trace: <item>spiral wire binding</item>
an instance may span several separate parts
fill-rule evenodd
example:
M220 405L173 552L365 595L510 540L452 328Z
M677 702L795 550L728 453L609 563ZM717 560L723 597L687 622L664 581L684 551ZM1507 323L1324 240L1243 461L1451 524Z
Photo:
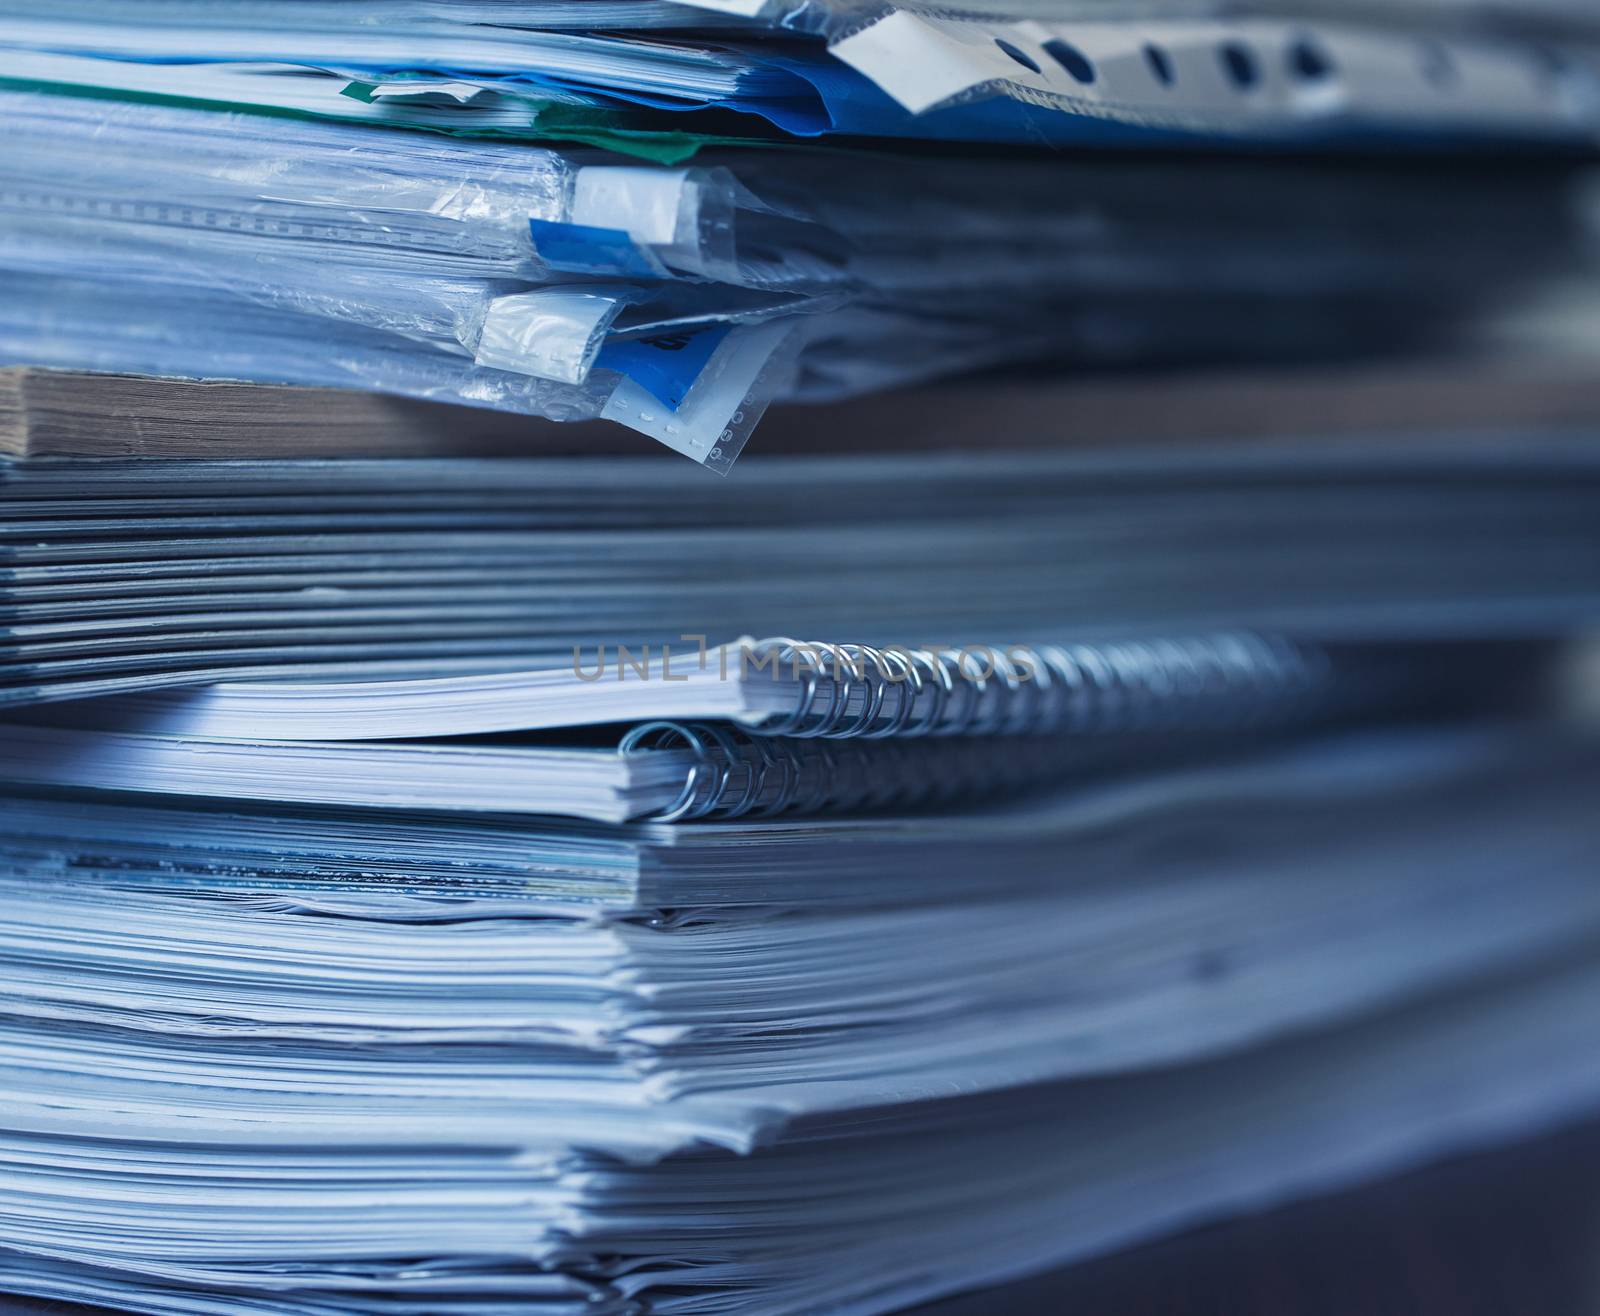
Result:
M721 723L656 721L637 726L623 738L618 752L688 751L691 765L677 799L649 817L666 822L910 807L1027 789L1080 773L1142 764L1151 752L1174 756L1216 750L1213 736L1168 733L1221 733L1232 748L1261 735L1357 715L1454 703L1449 672L1465 687L1503 688L1508 660L1525 672L1522 657L1492 652L1458 655L1446 671L1429 646L1362 646L1328 649L1248 634L1180 641L1013 648L988 672L961 666L976 650L915 651L774 641L781 663L799 649L809 663L794 713L750 729ZM824 676L813 661L819 652L841 659L840 679Z
M838 812L923 805L1031 784L1057 773L1065 762L1084 760L1072 744L1054 736L954 740L936 745L899 743L842 746L754 735L736 726L698 722L655 721L633 728L618 745L621 754L686 750L693 758L682 790L672 803L648 815L651 821L666 822L769 817L782 813Z
M1293 711L1328 685L1333 666L1324 650L1281 638L1247 632L1182 639L1087 644L925 649L775 640L760 651L763 664L775 660L774 672L790 669L800 686L794 710L759 724L764 736L828 739L998 735L1051 732L1105 732L1246 727Z

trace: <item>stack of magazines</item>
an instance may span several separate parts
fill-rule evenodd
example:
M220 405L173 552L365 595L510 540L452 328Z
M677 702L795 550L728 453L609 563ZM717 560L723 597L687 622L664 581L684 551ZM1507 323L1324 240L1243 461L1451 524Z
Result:
M1600 23L1582 4L1390 3L1334 22L1315 6L994 2L953 9L811 0L64 0L0 5L8 143L0 171L0 1294L162 1316L874 1316L1061 1266L1130 1242L1600 1113L1599 748L1582 647L1600 621L1600 390L1580 349L1591 306L1589 166L1600 117Z

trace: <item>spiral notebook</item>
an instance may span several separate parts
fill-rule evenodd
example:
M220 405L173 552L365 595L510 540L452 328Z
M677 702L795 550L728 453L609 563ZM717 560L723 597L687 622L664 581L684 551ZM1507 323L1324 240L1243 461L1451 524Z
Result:
M753 641L703 654L700 680L638 670L634 686L591 683L576 673L505 679L310 687L247 687L234 710L221 687L221 710L99 701L48 706L4 725L0 777L15 784L139 791L319 804L551 814L613 822L651 817L667 820L865 810L967 801L1198 750L1241 752L1267 731L1303 730L1343 719L1502 707L1508 690L1536 689L1552 655L1541 645L1327 648L1247 633L1160 642L938 651ZM653 717L602 748L594 730L563 746L512 738L418 739L504 729L600 726ZM219 735L232 721L271 730L267 739ZM750 724L671 721L668 716L739 718Z
M1087 883L1112 882L1194 856L1181 839L1200 830L1213 839L1205 852L1226 866L1235 844L1258 839L1315 854L1349 833L1348 810L1381 813L1384 799L1412 811L1505 797L1509 783L1552 803L1589 780L1592 746L1533 730L1478 726L1362 735L1271 747L1252 755L1152 763L1151 774L1100 774L961 807L908 815L877 813L730 819L691 826L646 822L617 827L520 812L512 815L211 800L197 795L11 788L0 827L5 867L48 885L51 874L109 889L189 891L222 901L262 899L311 912L363 914L407 921L456 916L537 916L547 907L601 908L647 918L662 910L773 907L833 910L1034 896L1057 886L1064 853Z
M1176 756L1174 746L1134 735L1115 747L1046 736L993 736L907 745L871 743L840 749L745 735L715 723L649 722L628 731L615 749L452 743L261 742L88 731L7 723L0 748L0 779L12 785L151 793L302 804L552 815L607 822L717 818L972 804L996 795L1032 791L1073 776L1118 771ZM1238 752L1252 742L1248 734L1234 734L1212 751Z
M1378 686L1414 678L1432 652L1428 647L1318 646L1271 635L1236 633L1051 646L978 644L936 650L745 638L714 649L684 643L575 650L568 666L523 673L398 681L228 684L97 700L84 711L70 702L33 715L61 722L187 735L322 740L390 739L522 731L667 718L725 719L741 722L769 736L865 737L1241 728L1303 719L1343 697L1376 695ZM1467 648L1482 661L1493 650Z

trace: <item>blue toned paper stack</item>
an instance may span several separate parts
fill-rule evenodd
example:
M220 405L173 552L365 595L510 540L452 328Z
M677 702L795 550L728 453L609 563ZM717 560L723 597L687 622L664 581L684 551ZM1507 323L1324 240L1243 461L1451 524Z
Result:
M884 1312L1062 1264L1152 1234L1560 1124L1600 1109L1591 1021L1600 998L1600 892L1593 883L1600 745L1557 693L1564 645L1600 612L1600 466L1591 437L1526 429L1508 440L1440 433L1361 441L1018 455L752 458L726 483L673 458L231 463L34 459L4 472L6 638L0 760L0 1292L150 1313Z
M1582 4L1396 3L1330 22L1321 6L1074 3L944 6L595 0L0 0L0 1111L0 1297L163 1316L877 1316L1600 1113L1600 753L1589 637L1600 622L1600 395L1582 351L1594 306L1590 172L1600 108L1600 25Z

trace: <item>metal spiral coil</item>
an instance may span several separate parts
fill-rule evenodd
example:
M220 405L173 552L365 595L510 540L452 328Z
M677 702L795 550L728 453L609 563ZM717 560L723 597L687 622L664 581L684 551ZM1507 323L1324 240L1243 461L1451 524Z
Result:
M1221 732L1230 746L1257 734L1416 704L1441 685L1436 656L1425 646L1323 649L1248 633L1189 640L1014 648L980 671L967 665L974 651L912 651L774 642L781 662L802 651L808 664L794 712L749 730L730 724L660 721L640 725L623 737L619 752L689 751L689 768L677 798L650 817L669 822L906 807L1026 789L1089 771L1118 771L1146 761L1151 749L1177 757L1215 743L1211 737L1164 733ZM839 680L825 675L815 661L820 653L840 658Z
M1080 758L1071 744L1057 737L964 738L931 744L906 741L835 746L818 742L755 735L728 724L657 721L634 727L618 745L621 754L687 750L693 758L681 792L669 805L649 815L651 821L666 822L769 817L782 813L844 812L928 804L1033 784L1059 774L1063 765Z
M721 817L768 816L796 806L804 775L799 747L779 741L770 743L727 725L654 721L632 728L619 744L619 754L628 755L642 752L688 750L694 758L680 795L669 805L649 815L652 821L674 822L703 819L714 814Z
M1300 703L1326 685L1331 665L1323 650L1275 637L1238 633L1169 640L934 650L776 640L764 650L762 659L792 670L799 687L795 708L758 726L764 736L835 739L1147 730L1254 725Z

